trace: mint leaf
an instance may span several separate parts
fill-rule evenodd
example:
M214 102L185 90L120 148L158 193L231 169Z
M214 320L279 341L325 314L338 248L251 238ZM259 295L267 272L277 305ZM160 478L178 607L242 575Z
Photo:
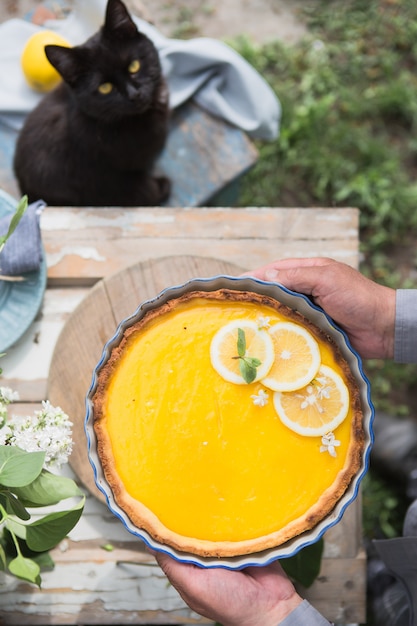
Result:
M239 369L242 376L246 383L250 384L255 380L257 373L257 367L261 366L261 361L255 357L250 357L246 356L246 340L245 333L242 328L238 328L238 332L237 347L238 356L233 359L239 359Z
M250 384L254 381L256 377L257 371L256 367L251 364L248 359L244 358L240 358L239 365L239 369L242 376L246 383Z
M238 328L237 353L238 352L238 357L244 357L246 352L246 339L244 331L240 328Z
M245 359L251 367L255 367L256 368L260 366L261 365L261 361L258 358L254 357L245 357Z

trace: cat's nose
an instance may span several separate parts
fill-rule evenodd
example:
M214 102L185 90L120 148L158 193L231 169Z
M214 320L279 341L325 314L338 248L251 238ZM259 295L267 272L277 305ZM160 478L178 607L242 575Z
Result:
M126 93L127 97L130 101L134 101L138 99L139 98L139 94L137 88L136 88L131 85L127 85L126 88Z

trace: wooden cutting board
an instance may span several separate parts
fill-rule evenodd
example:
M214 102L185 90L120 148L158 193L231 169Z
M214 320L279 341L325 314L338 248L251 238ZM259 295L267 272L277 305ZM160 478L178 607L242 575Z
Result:
M74 449L70 458L70 464L82 484L95 496L104 502L104 497L95 485L93 471L88 459L87 444L84 430L85 410L85 398L90 386L94 367L99 362L104 345L114 334L119 323L134 312L142 302L155 296L165 288L183 283L192 278L207 277L223 274L237 276L245 270L234 264L217 259L192 256L172 256L138 263L98 282L71 315L67 321L57 341L50 366L48 381L48 398L54 406L60 406L69 416L73 424Z

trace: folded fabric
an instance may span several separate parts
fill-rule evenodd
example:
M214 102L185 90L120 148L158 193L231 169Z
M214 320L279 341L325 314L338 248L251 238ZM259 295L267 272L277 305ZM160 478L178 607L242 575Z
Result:
M388 569L403 585L406 594L404 597L404 604L408 604L410 611L409 622L409 626L417 626L417 537L398 537L392 539L374 540L373 543L377 552Z
M199 38L184 40L166 38L154 26L132 15L139 29L153 41L159 52L164 73L169 86L171 107L175 109L191 97L209 113L222 118L245 131L253 138L272 140L278 136L281 111L280 102L269 85L251 65L229 46L217 40L209 38ZM25 116L39 101L42 96L32 91L25 81L20 65L21 52L29 36L43 28L15 18L0 25L0 121L14 127L21 125ZM82 43L102 26L107 0L74 0L73 11L66 19L47 21L46 26L62 35L73 45Z
M42 245L40 227L40 218L42 210L45 205L44 201L38 201L29 205L11 236L6 242L0 253L0 275L11 276L18 276L22 274L39 270L42 259ZM12 216L12 213L0 219L0 236L5 235L7 233Z

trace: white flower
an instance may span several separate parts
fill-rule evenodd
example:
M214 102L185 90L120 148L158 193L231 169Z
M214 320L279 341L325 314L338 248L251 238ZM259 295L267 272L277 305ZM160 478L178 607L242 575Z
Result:
M19 395L18 392L14 391L11 389L7 387L0 387L0 402L7 404L11 403L19 399Z
M259 330L266 329L270 328L270 317L264 316L259 316L257 320Z
M307 395L298 394L298 396L302 401L300 405L301 410L314 405L319 413L323 413L324 410L319 400L330 398L332 390L331 386L327 384L329 380L325 377L318 377L314 380L315 384L311 384L306 387Z
M323 436L321 440L322 444L320 448L320 452L328 452L332 457L336 457L337 455L335 448L341 445L340 441L335 439L335 435L331 432L330 432Z
M317 397L320 399L324 398L326 399L330 398L332 389L331 386L323 386L325 387L318 388L317 391Z
M318 402L319 394L314 392L318 390L312 385L308 385L306 389L308 395L297 394L297 397L301 399L300 408L302 409L306 409L310 406L316 406L316 410L321 414L324 410Z
M7 425L3 425L0 429L0 445L7 445L9 441L11 434L11 430L9 426Z
M253 404L256 406L265 407L268 402L269 397L267 392L265 390L261 389L258 393L259 394L255 394L251 395L251 399L253 400Z
M60 407L54 407L47 401L43 401L41 410L35 411L33 416L13 416L6 421L6 425L0 429L0 445L14 445L28 452L40 451L45 452L45 467L50 468L54 466L59 466L67 462L72 450L72 424L67 416Z

